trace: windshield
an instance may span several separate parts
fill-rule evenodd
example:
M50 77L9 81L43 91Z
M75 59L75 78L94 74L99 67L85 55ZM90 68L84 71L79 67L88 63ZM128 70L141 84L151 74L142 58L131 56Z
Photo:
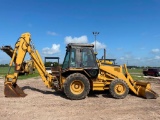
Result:
M62 69L65 69L69 67L69 60L70 52L67 51L65 57L62 67Z

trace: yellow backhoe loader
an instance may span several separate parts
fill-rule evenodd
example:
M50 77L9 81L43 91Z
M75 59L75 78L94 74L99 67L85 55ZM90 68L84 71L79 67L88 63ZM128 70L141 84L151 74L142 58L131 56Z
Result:
M20 88L17 84L18 75L26 53L29 53L33 61L35 66L39 73L45 85L49 88L57 90L63 91L68 98L73 100L77 100L84 99L88 94L90 90L96 91L100 91L109 90L112 97L119 99L125 98L129 92L129 90L138 96L140 96L149 99L154 99L158 97L158 94L154 92L151 88L150 83L146 82L138 82L134 81L128 72L126 65L120 66L108 64L104 64L100 62L97 62L96 57L93 50L94 45L90 44L81 44L71 43L66 46L66 54L63 63L62 67L56 67L51 75L46 71L45 67L37 50L36 51L33 45L32 45L30 33L23 33L15 45L14 53L10 62L9 66L12 66L14 59L15 61L15 74L10 74L8 73L5 77L5 86L4 93L6 97L22 97L27 96Z
M35 66L34 65L33 60L26 60L25 62L24 60L21 66L21 69L19 70L19 74L23 75L24 74L33 74L35 70ZM1 50L5 52L6 54L12 58L14 50L13 49L11 46L2 46L0 49Z

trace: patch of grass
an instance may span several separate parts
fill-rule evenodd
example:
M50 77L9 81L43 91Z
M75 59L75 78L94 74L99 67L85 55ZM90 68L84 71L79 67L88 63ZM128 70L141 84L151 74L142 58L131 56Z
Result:
M20 75L18 76L18 80L24 80L24 79L38 77L39 75L39 74L36 69L35 73L26 75ZM7 75L9 68L10 67L0 67L0 76L3 77L6 75ZM10 74L14 73L14 67L11 67L10 72Z
M134 78L132 79L136 81L139 80L145 80L143 76L144 75L139 75L131 74L131 77Z
M9 67L0 67L0 75L6 75L8 73ZM14 71L14 67L11 67L10 72L11 73L15 72Z
M136 69L128 69L128 71L133 79L133 80L137 81L135 80L145 80L143 76L143 69L138 68Z
M24 80L30 78L32 78L39 77L39 73L36 71L35 73L26 75L21 75L17 78L20 80Z
M143 69L138 68L136 69L128 69L128 72L132 74L133 73L139 74L137 73L142 74L143 70Z

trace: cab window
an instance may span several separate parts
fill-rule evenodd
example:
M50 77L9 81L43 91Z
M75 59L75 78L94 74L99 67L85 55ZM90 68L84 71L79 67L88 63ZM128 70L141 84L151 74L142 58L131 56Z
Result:
M82 65L85 67L93 67L97 64L95 64L94 56L91 50L89 49L83 49L82 52Z
M70 62L70 67L75 67L76 65L76 49L71 49Z
M67 51L65 57L62 67L62 69L65 69L69 67L69 60L70 52Z

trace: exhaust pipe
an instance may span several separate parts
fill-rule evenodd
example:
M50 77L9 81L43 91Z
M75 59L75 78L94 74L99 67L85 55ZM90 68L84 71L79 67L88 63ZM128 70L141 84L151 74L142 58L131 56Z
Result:
M106 49L104 49L104 63L106 60Z

